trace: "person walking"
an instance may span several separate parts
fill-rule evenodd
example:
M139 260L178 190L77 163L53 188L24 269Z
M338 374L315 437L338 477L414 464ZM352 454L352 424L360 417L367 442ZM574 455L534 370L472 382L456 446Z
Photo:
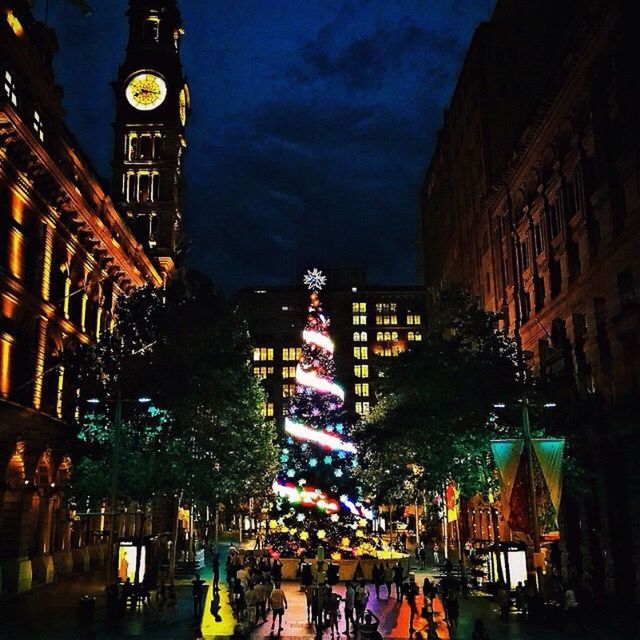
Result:
M471 637L471 640L490 640L489 636L487 632L481 619L476 619Z
M212 586L214 590L219 591L220 567L220 553L216 550L213 554L212 564L213 572Z
M365 614L363 622L360 627L359 631L361 640L381 640L382 638L378 630L380 623L379 619L370 609Z
M305 593L307 614L307 622L311 623L314 618L314 602L315 592L316 587L312 584L303 587Z
M406 591L407 599L410 609L409 633L412 634L414 630L414 621L418 614L416 599L419 593L418 585L415 582L415 576L410 573Z
M346 585L344 612L345 610L345 627L344 634L348 636L350 635L349 630L349 623L351 623L352 630L355 626L354 614L355 602L355 591L353 583L350 581Z
M372 579L375 587L376 597L378 600L380 597L380 588L384 581L384 568L381 562L374 564L372 570Z
M396 588L396 597L399 602L402 602L403 597L402 593L402 589L404 580L404 571L402 565L398 560L395 565L393 569L394 581Z
M423 542L420 543L419 554L419 559L421 568L423 571L426 567L427 555L427 550Z
M327 607L328 620L331 632L331 637L335 640L334 631L338 638L340 637L339 626L339 607L342 599L341 596L335 593L330 593L328 598Z
M393 569L387 561L384 566L384 572L383 576L385 585L387 590L387 600L391 598L391 589L393 581Z
M200 578L200 574L196 573L194 578L192 581L192 592L194 612L194 617L198 617L202 615L203 604L204 588L205 582Z
M267 620L266 606L267 608L267 589L264 578L260 578L255 588L257 598L256 609L256 624L260 618L265 624Z
M356 589L355 598L355 616L356 622L359 626L362 621L364 614L370 595L366 588L366 584L364 580L361 580Z
M276 618L278 618L278 635L283 629L283 625L282 627L284 613L288 606L286 596L280 585L280 582L276 582L272 591L270 600L272 611L272 620L271 631L273 632L275 624Z
M248 621L251 626L254 626L257 622L257 615L258 595L256 591L255 586L251 585L251 586L246 594L246 600Z

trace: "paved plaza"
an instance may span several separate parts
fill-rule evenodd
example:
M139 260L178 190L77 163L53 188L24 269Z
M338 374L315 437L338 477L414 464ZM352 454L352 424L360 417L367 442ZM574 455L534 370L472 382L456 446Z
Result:
M221 583L220 622L216 622L210 612L213 591L208 587L202 620L198 621L193 616L190 580L177 582L178 605L175 613L162 621L154 601L140 610L128 612L118 629L105 626L104 585L104 574L75 576L59 583L38 588L29 593L0 601L0 640L109 640L131 638L145 638L163 640L190 640L196 637L195 630L200 629L206 640L225 640L233 636L234 623L226 585ZM515 611L508 623L499 622L497 605L489 598L478 595L460 599L460 625L453 638L469 640L474 619L483 618L492 640L557 640L561 639L636 640L639 636L635 630L620 630L618 617L609 611L585 616L585 631L567 627L564 631L526 623ZM376 599L374 586L369 585L370 597L368 605L381 620L380 630L384 638L409 638L409 605L387 597L385 586L381 590L381 599ZM284 618L284 628L280 636L281 640L314 639L314 628L307 622L305 597L296 582L283 583L289 605ZM80 627L77 616L77 600L85 593L96 597L95 625L88 628ZM440 601L435 603L439 639L449 638L449 631L443 619ZM271 617L268 622L257 626L252 636L253 640L270 638ZM207 568L201 574L210 587L212 571ZM415 578L419 585L428 573L418 571ZM338 585L335 590L344 595L344 585ZM426 621L419 619L415 626L419 629ZM340 619L340 630L344 632L344 619ZM324 638L330 640L330 632L325 629ZM422 602L420 595L417 604L420 611Z

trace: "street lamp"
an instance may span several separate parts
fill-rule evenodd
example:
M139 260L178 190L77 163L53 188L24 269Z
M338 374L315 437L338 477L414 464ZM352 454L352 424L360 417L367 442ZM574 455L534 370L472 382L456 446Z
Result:
M146 404L152 401L150 397L142 397L131 399L123 399L121 396L121 390L119 386L117 388L116 398L104 400L94 397L87 399L87 402L93 405L104 404L115 404L114 424L111 485L110 499L111 521L109 529L108 548L107 585L112 584L113 562L114 529L116 510L116 501L119 470L119 460L120 434L122 423L122 404L126 402L136 402L142 404Z
M541 550L540 537L540 533L535 486L535 480L533 464L533 449L530 429L529 406L536 406L530 404L528 398L524 397L518 404L509 406L520 406L522 413L522 425L525 450L527 458L528 472L529 497L531 516L532 532L534 552L534 562L539 592L542 592L542 567L539 566L539 555ZM553 408L557 406L555 402L549 402L542 405L545 408ZM508 406L504 403L497 403L492 406L497 409L502 409Z

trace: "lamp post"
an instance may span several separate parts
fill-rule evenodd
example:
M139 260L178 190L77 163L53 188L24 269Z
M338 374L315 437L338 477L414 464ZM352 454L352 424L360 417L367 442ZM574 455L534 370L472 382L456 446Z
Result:
M529 407L532 406L529 402L528 398L521 399L518 405L521 409L523 438L528 469L528 484L534 558L534 566L536 574L538 592L542 593L542 568L539 563L541 548L541 539L537 505L537 499L535 487L535 477L533 463L533 450L531 433L530 428ZM554 408L557 404L549 402L542 405L545 408ZM507 406L505 403L494 404L494 408L501 409Z
M109 529L108 546L107 585L111 584L113 580L113 550L115 521L117 501L117 491L119 475L120 439L122 424L122 406L124 402L136 402L144 404L150 403L151 399L147 397L142 397L135 399L123 399L119 384L116 391L116 398L112 400L101 400L98 398L91 398L86 401L92 405L111 403L115 404L114 415L114 419L111 484L110 493L110 512L111 520Z

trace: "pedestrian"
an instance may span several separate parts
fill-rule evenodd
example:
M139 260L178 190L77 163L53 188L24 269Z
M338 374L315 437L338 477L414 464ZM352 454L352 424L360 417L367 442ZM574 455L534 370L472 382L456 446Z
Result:
M380 597L380 587L384 581L384 568L381 562L374 564L372 570L372 578L375 586L376 598L379 599Z
M419 556L421 569L422 567L423 571L426 567L427 551L425 546L424 543L420 543Z
M171 614L175 621L176 611L177 598L174 586L172 582L167 588L167 595L166 608L167 614Z
M400 538L403 552L404 551L406 551L407 545L407 536L406 532L402 531Z
M288 606L286 596L280 585L280 582L275 582L274 588L272 592L270 601L273 614L272 621L271 630L273 633L276 619L277 616L279 622L278 634L283 630L282 622L284 613Z
M310 623L315 619L314 602L315 592L316 586L312 584L303 587L305 592L306 605L307 613L307 622Z
M267 608L267 589L264 578L261 578L255 587L256 597L257 595L256 610L256 624L260 618L265 624L267 620L266 606Z
M525 613L526 608L525 606L524 589L523 585L521 581L519 581L515 589L515 601L516 609L521 613Z
M339 627L338 619L339 621L339 607L342 599L337 593L330 593L328 598L327 607L327 611L332 640L334 637L334 630L339 639L340 636Z
M344 633L349 637L349 623L351 623L352 629L355 625L354 617L355 599L355 591L353 583L350 580L347 584L345 595L345 628Z
M363 622L359 628L360 640L381 640L382 638L378 630L380 622L379 618L369 609L365 614Z
M280 584L282 579L282 571L283 565L279 558L276 558L273 562L271 568L271 573L273 580L274 584Z
M215 591L219 591L220 566L220 553L216 550L213 554L212 564L213 572L212 586Z
M257 621L257 610L258 594L256 593L255 586L252 585L245 595L247 610L247 615L248 621L251 626L255 625Z
M418 614L416 599L419 592L419 589L415 582L415 575L410 573L406 589L407 600L410 608L410 614L409 629L410 635L413 633L414 629L413 623Z
M500 609L500 620L508 623L510 606L511 604L510 595L505 583L501 581L498 586L498 589L496 595L497 599Z
M471 640L490 640L487 632L481 619L476 619L471 637Z
M359 625L362 621L364 614L370 595L366 587L366 583L362 579L356 588L355 599L355 615L356 623Z
M394 581L396 588L396 599L401 603L403 598L402 591L404 579L404 571L402 565L398 560L395 565L393 570L394 576Z
M195 573L195 577L192 581L192 592L194 612L194 618L202 615L204 588L205 583L200 577L200 573Z
M387 591L387 600L391 598L391 589L393 581L393 569L388 561L384 566L384 581Z
M440 561L439 550L439 546L437 542L435 542L433 546L433 557L434 565L439 565Z
M452 631L455 631L458 625L459 611L459 604L456 593L451 588L447 594L444 604L448 623Z

